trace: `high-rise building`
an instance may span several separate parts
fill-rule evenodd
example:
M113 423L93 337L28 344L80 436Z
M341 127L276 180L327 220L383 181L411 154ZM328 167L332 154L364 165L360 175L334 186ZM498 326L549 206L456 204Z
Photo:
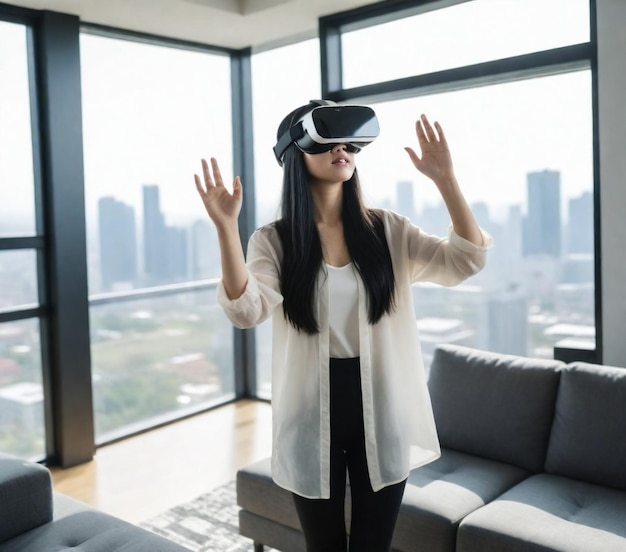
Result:
M567 245L567 252L573 254L592 254L594 250L593 204L593 197L592 192L586 191L580 197L569 199L568 206Z
M524 278L522 249L523 251L523 215L521 205L517 204L508 206L506 219L499 225L493 225L488 230L492 233L496 246L489 251L486 269L481 274L489 276L485 280L489 281L489 289L495 291L508 289L523 284ZM506 244L503 248L498 245Z
M219 261L219 246L216 233L215 228L211 223L205 220L197 220L191 225L190 236L190 277L195 280L220 277L221 271L221 267Z
M450 223L450 216L445 204L441 199L436 203L431 205L427 205L422 208L418 221L418 226L428 233L444 237L448 236L448 231Z
M513 286L510 289L491 294L487 300L489 327L489 350L504 353L524 356L528 354L528 302L522 289Z
M98 202L98 215L101 285L104 290L110 290L117 286L129 286L135 281L137 274L137 240L134 208L111 197L102 197Z
M478 202L471 203L471 209L479 225L485 229L489 230L491 223L491 219L490 215L489 208L486 202L482 201Z
M160 208L160 198L159 187L156 185L143 185L143 257L144 261L143 270L147 283L157 283L164 280L167 270L167 262L164 253L166 246L166 230L165 221Z
M396 186L397 200L396 210L398 213L407 217L415 223L416 221L416 213L414 199L414 183L411 181L406 181L398 181Z
M538 172L527 173L528 199L528 209L524 227L524 256L545 255L557 258L561 257L561 231L560 190L560 173L556 171L545 170Z
M188 243L187 231L182 228L167 226L160 205L160 194L158 185L143 185L143 242L145 283L149 285L155 285L180 281L188 277Z
M187 230L183 228L171 227L166 227L166 245L164 253L166 261L166 270L165 275L168 282L176 282L188 279L188 243Z

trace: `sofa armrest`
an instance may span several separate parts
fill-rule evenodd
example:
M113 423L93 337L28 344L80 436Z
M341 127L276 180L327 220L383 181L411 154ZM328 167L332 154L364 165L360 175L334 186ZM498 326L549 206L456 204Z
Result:
M39 464L8 455L0 453L0 544L31 529L35 528L52 520L53 512L52 484L49 470Z

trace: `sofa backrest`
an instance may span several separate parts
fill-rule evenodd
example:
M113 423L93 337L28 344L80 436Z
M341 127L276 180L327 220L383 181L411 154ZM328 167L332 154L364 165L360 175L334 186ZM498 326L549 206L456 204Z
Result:
M546 464L547 472L626 490L626 369L577 362L568 365L562 374L556 405L555 418L550 438Z
M430 371L428 384L441 446L518 466L531 472L543 471L554 411L561 368L566 364L560 361L538 359L488 352L455 345L440 345L435 351Z
M53 514L53 497L51 476L49 470L43 466L8 454L0 453L0 544L52 520Z

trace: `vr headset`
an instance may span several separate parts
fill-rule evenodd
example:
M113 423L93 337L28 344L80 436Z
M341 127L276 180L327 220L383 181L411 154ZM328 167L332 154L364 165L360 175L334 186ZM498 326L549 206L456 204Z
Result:
M330 150L338 143L346 144L348 151L355 153L359 152L361 148L372 142L379 135L379 124L374 112L370 107L355 105L339 105L329 100L310 100L317 106L305 115L279 139L273 150L280 166L282 166L284 153L291 143L295 143L298 148L305 153L314 154L322 153Z

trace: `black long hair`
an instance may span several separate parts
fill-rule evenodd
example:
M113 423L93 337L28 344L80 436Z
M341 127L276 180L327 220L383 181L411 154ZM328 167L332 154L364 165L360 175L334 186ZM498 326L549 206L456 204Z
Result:
M321 243L314 219L314 208L310 176L302 153L293 142L284 153L283 163L284 167L281 206L281 218L275 223L283 250L280 278L280 289L284 299L283 308L285 316L295 328L308 334L319 333L319 325L315 315L314 302L318 273L323 260ZM391 313L394 308L395 282L391 258L385 235L381 212L364 207L356 168L353 176L343 184L342 220L347 248L351 258L362 279L367 295L368 319L371 324L378 322L383 315ZM296 109L286 116L279 126L277 137L282 136L303 116L316 105L309 104Z

